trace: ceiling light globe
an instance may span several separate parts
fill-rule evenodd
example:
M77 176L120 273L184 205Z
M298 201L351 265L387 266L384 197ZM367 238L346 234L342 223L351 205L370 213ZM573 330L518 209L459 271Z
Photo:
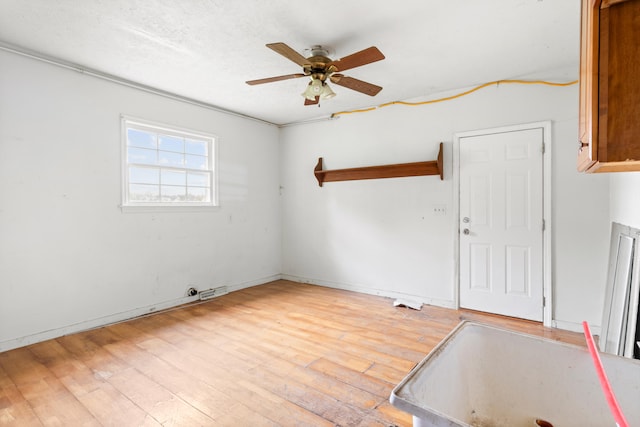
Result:
M336 95L332 90L327 83L324 83L323 86L322 91L320 95L321 99L330 99L336 96Z

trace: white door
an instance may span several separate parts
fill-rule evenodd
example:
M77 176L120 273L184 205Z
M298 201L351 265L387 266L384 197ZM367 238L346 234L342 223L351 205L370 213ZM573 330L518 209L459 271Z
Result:
M529 129L464 137L459 138L460 162L460 307L532 320L541 321L543 316L543 128Z

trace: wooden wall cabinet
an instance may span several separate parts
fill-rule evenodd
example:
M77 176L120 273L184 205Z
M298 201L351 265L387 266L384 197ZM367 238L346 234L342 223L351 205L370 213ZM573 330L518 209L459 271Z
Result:
M579 142L577 167L579 171L598 172L640 171L640 0L582 0L580 79Z

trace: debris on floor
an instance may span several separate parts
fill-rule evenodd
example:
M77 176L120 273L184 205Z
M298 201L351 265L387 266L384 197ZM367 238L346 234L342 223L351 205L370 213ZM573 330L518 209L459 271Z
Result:
M403 299L399 298L394 301L393 305L396 307L400 306L401 307L405 307L410 308L416 310L421 310L422 306L422 303L416 301L412 301L407 299Z

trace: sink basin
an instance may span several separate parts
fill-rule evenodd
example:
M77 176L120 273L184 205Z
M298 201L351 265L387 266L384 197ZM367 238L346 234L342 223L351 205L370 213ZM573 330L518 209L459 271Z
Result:
M413 415L414 427L451 427L455 426L476 427L535 427L537 419L548 422L542 426L567 427L603 427L616 425L605 400L592 361L586 348L471 322L462 322L395 387L389 399L392 405ZM640 426L640 361L607 354L601 354L603 366L623 412L631 426Z

